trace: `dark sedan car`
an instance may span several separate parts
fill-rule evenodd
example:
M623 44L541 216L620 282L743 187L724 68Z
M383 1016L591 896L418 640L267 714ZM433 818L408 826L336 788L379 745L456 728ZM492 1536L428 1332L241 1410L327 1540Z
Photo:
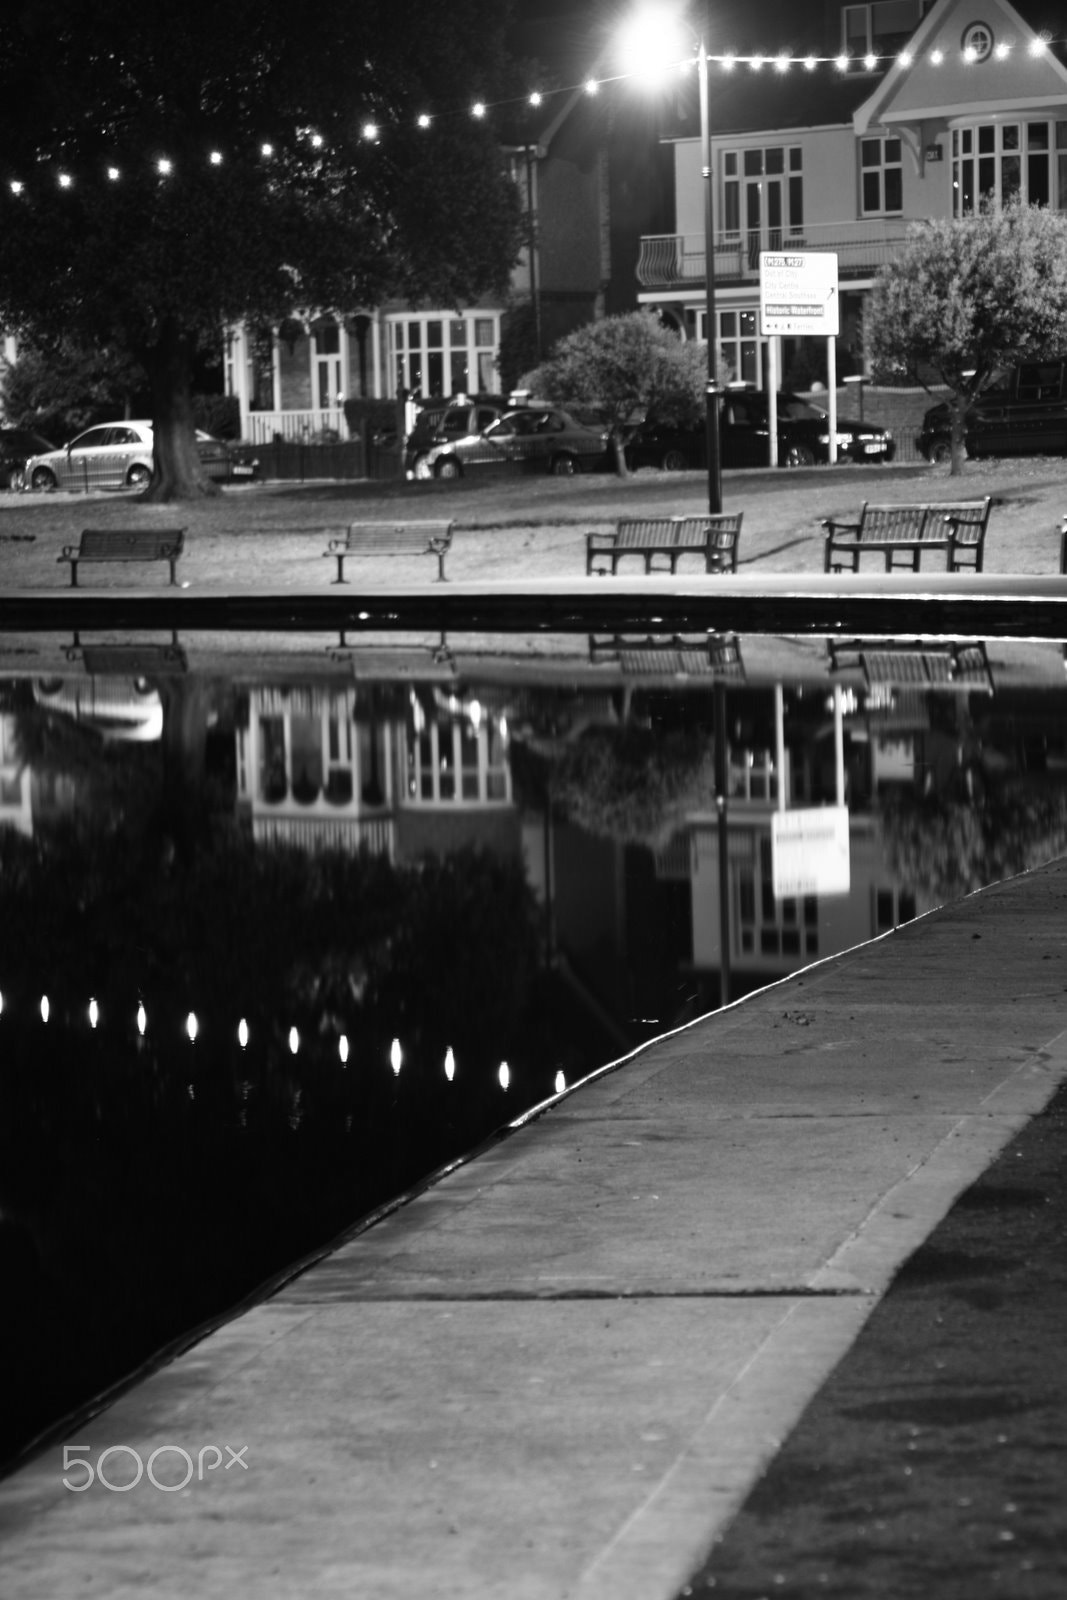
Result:
M25 477L24 470L27 462L31 457L53 450L54 446L41 435L30 429L15 427L0 428L0 488L18 489L24 487Z
M770 432L768 398L763 391L748 389L729 390L722 396L720 423L722 462L723 467L756 467L769 465ZM829 461L829 413L794 394L782 390L778 396L778 464L791 468ZM688 428L669 426L652 421L641 424L626 446L627 460L631 467L654 466L676 471L706 465L704 423ZM838 459L853 461L892 461L896 445L889 430L876 425L837 418L836 434Z
M531 407L508 410L477 431L471 431L459 437L443 439L426 449L408 473L414 477L456 478L472 471L479 474L492 471L547 472L557 476L572 475L584 469L605 469L610 465L608 428L580 422L576 417L556 407Z
M1029 364L1003 373L998 382L976 398L966 412L964 443L968 456L1008 456L1039 453L1059 455L1067 454L1067 361ZM917 442L925 458L937 464L949 461L951 453L951 418L948 405L942 402L926 412Z

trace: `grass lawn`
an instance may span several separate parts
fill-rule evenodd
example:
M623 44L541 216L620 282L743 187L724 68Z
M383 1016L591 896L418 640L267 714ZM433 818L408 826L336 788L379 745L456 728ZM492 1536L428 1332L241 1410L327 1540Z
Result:
M217 497L179 506L145 506L135 494L0 494L0 580L8 588L65 586L68 569L56 565L61 549L89 525L184 524L188 540L179 575L189 584L219 582L243 575L272 585L317 586L330 578L334 567L324 562L325 533L353 519L453 517L457 526L446 573L456 579L584 575L584 533L628 514L690 514L707 508L707 483L703 473L667 474L648 469L624 479L594 473L573 479L513 478L482 482L264 484L227 489ZM1036 457L967 465L962 477L952 479L947 467L899 465L724 473L723 509L744 511L740 569L749 572L820 572L823 564L823 517L856 514L862 503L995 497L985 559L989 573L1059 571L1059 526L1067 511L1067 460ZM436 571L432 561L412 556L363 565L365 579L425 581ZM240 541L255 539L254 565ZM122 568L100 582L124 582Z

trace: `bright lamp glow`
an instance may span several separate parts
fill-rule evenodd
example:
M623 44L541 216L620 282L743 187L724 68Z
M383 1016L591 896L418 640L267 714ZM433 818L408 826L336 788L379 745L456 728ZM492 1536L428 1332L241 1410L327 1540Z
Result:
M198 1035L199 1027L198 1020L194 1012L190 1012L187 1018L186 1029L190 1042L195 1042Z
M454 1053L452 1047L447 1047L444 1063L444 1067L446 1078L450 1083L454 1080L456 1067Z
M507 1061L502 1061L498 1070L498 1080L502 1090L507 1091L510 1084L510 1071Z
M90 1000L88 1011L88 1015L91 1028L96 1029L99 1018L99 1009L95 998Z
M634 16L622 29L619 38L619 60L624 72L651 86L660 82L668 72L676 69L682 57L689 53L677 24L654 10L645 10Z
M47 996L42 996L40 1003L40 1014L43 1022L48 1023L50 1012L50 1003Z
M429 115L425 113L421 113L417 118L417 126L421 129L428 129L431 124L431 119Z
M289 1031L288 1040L290 1051L294 1056L298 1053L300 1044L300 1039L298 1030L296 1026L292 1026Z
M338 1051L340 1060L343 1065L347 1065L349 1057L349 1045L347 1036L341 1035L338 1041Z
M400 1042L398 1038L394 1038L390 1050L390 1061L394 1075L399 1075L402 1064L402 1052Z

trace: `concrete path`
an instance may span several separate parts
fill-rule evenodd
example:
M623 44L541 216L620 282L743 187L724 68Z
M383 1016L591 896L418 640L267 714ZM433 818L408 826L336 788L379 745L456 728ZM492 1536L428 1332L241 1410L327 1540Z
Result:
M90 1463L112 1489L53 1447L0 1486L5 1600L327 1597L403 1600L424 1592L454 1600L667 1600L692 1571L819 1385L852 1342L899 1264L1067 1073L1067 862L974 896L666 1037L584 1084L196 1346L70 1436L66 1456Z

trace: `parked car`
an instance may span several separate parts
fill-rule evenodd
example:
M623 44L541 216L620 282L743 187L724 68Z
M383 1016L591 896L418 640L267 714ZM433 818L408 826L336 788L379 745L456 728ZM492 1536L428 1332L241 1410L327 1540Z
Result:
M724 467L768 466L770 436L768 396L763 391L747 388L728 389L722 397L720 412L721 461ZM829 413L788 391L779 391L777 403L778 459L781 466L796 467L829 462ZM651 420L641 424L624 447L630 467L655 466L674 471L706 465L705 428L703 421L691 427L673 427ZM862 423L837 417L836 436L838 458L849 462L891 461L896 451L891 431L875 423Z
M52 678L35 680L32 693L38 705L76 721L100 736L104 742L148 742L157 740L162 736L164 714L160 694L143 678L124 678L108 676L90 676L75 678Z
M445 438L425 449L416 459L408 475L417 478L455 478L472 471L480 473L493 470L544 471L558 476L571 475L584 469L602 469L610 466L608 428L586 424L557 407L525 407L506 411L481 428L456 437Z
M51 448L30 458L23 467L26 481L32 489L43 490L68 487L109 489L146 484L152 476L153 428L150 420L129 420L98 425L83 431L62 449ZM259 464L249 452L233 447L199 429L196 433L198 454L208 476L219 481L255 477Z
M25 481L25 466L29 459L42 453L51 451L56 447L41 435L29 429L14 427L0 428L0 488L22 488Z
M506 407L501 403L486 399L443 401L426 405L419 412L414 426L406 441L404 467L407 478L425 478L433 475L424 460L428 451L440 443L452 442L481 432L502 415Z
M1067 455L1067 362L1050 362L1029 364L1005 371L996 384L978 396L966 413L964 440L967 453L973 457L1042 453ZM941 403L926 412L918 439L919 450L931 462L948 462L951 451L951 421L948 403Z

